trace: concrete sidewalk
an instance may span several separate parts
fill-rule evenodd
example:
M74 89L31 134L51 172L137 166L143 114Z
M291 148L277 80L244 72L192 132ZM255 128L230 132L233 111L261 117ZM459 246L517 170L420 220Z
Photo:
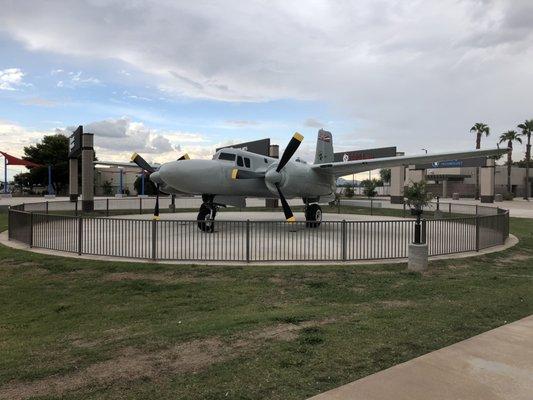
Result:
M533 400L533 315L515 322L492 330L442 349L427 354L319 395L312 397L313 400L390 400L457 400L461 399L476 400Z

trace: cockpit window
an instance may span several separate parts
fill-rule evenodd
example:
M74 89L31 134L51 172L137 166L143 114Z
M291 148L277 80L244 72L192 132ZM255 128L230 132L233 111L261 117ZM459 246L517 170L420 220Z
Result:
M245 167L250 168L250 159L245 157L244 159Z
M240 156L238 156L237 159L237 166L241 166L240 167L244 166L242 157Z
M227 153L220 153L219 157L218 159L220 160L235 161L236 156L235 154Z

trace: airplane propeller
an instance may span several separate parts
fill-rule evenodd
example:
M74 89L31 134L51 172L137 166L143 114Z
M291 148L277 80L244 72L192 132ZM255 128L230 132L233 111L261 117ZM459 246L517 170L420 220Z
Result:
M152 174L158 171L148 163L143 157L136 153L134 153L131 158L131 161L148 173L149 178ZM156 185L156 200L154 210L153 219L158 220L160 212L159 198L160 192L160 183L155 181ZM178 158L178 161L183 160L189 160L190 158L188 154L184 154L184 155Z
M244 170L240 170L236 168L232 169L231 178L235 180L238 179L255 179L264 178L268 186L275 187L280 199L285 217L288 222L295 222L295 217L286 199L281 190L280 183L282 179L281 172L297 150L303 140L303 136L296 132L291 139L283 154L275 170L273 169L263 172L257 172Z

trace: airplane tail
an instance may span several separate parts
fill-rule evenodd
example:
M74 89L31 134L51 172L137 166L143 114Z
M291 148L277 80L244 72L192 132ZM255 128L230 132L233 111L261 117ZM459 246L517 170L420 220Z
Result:
M334 157L332 136L331 132L320 129L318 132L317 144L314 163L317 164L329 163L334 162Z

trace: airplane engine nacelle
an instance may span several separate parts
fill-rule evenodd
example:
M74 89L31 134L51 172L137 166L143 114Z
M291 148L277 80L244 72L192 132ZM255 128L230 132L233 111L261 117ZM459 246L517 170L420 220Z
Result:
M278 183L281 190L287 198L302 197L310 197L325 196L329 195L335 191L335 183L331 176L320 174L316 172L307 164L295 162L287 163L284 169L278 173L276 170L277 164L271 165L265 175L265 183L270 192L277 196L278 194L275 184Z

